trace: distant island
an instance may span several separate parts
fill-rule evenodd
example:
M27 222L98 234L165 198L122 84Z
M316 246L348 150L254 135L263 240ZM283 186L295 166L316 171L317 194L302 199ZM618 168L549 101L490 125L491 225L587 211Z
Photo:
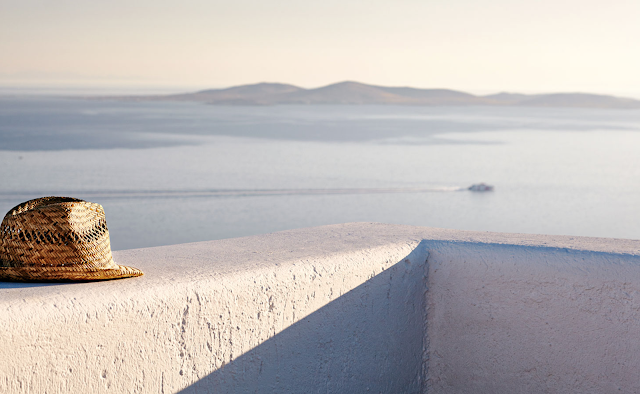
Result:
M198 102L214 105L281 105L285 104L314 105L326 104L339 105L405 105L428 106L470 106L474 105L489 106L561 107L600 108L623 108L627 109L640 108L640 100L613 96L583 93L566 93L536 94L502 93L480 96L448 89L424 89L408 87L384 87L348 81L312 89L307 89L288 84L276 83L262 83L238 86L221 89L212 89L189 93L168 95L112 97L99 97L103 99L117 99L131 101L181 101Z

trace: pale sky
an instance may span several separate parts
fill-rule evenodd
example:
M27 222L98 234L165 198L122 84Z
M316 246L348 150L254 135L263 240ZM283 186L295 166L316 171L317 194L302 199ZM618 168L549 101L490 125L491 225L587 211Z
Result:
M640 96L640 0L438 0L397 0L393 1L317 0L312 1L204 0L0 0L0 85L40 84L220 87L265 81L290 83L305 87L314 87L346 80L390 86L406 85L427 88L449 88L475 92L515 91L534 92L576 91Z

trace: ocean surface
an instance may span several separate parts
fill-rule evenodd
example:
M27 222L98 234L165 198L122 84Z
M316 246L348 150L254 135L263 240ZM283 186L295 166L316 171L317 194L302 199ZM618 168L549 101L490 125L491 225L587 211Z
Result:
M213 106L195 103L127 102L16 95L0 97L0 214L31 198L52 195L77 197L104 205L113 250L230 238L310 226L357 221L395 223L469 230L576 235L640 239L640 110L467 107L357 106L287 106L257 107ZM495 186L494 192L471 192L465 188L481 181Z

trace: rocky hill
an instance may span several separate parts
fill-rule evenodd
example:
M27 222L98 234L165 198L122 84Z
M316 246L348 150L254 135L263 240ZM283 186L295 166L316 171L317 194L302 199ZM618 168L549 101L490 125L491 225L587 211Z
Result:
M560 93L531 95L505 92L490 95L480 96L448 89L423 89L407 87L384 87L348 81L311 89L307 89L288 84L274 83L262 83L238 86L222 89L210 89L191 93L157 96L137 96L117 97L120 99L138 101L192 101L215 105L236 105L325 104L342 105L388 104L397 105L464 106L473 105L496 106L563 107L600 108L640 108L640 101L635 99L584 93Z

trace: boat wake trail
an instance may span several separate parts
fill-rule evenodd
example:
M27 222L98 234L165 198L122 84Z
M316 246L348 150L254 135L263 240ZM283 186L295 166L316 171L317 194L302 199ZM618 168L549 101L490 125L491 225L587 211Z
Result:
M43 193L31 192L0 193L0 198L6 199L21 198L33 198L32 196L54 195L63 196L78 196L85 199L94 198L175 198L202 197L235 197L297 195L341 195L364 194L387 194L449 192L455 192L467 190L463 187L440 186L436 187L413 187L391 188L318 188L284 189L228 189L206 190L150 190L128 191L48 191Z

